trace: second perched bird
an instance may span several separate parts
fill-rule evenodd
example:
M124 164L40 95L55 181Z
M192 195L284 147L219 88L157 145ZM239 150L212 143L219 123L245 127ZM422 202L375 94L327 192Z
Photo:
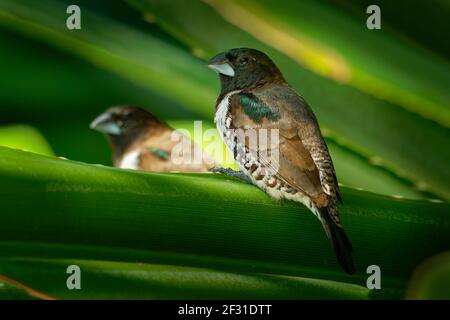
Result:
M110 108L99 116L91 123L90 127L105 134L109 141L113 152L113 160L114 166L126 169L136 169L148 171L163 172L207 172L211 161L198 146L190 141L187 137L180 134L174 136L178 138L173 140L174 134L174 130L147 111L138 107L128 106L115 106ZM180 146L178 156L178 161L173 161L172 154L176 146ZM200 161L195 161L194 156L195 153L202 155Z
M243 173L256 185L273 197L278 199L283 198L300 202L309 208L321 222L343 269L348 273L355 273L351 252L352 247L340 222L337 201L342 201L332 161L315 116L307 103L288 84L277 67L267 55L254 49L238 48L221 53L210 60L208 66L219 74L221 85L221 92L217 99L215 119L216 125L228 148L234 155L237 164ZM276 129L278 133L277 144L268 143L264 146L252 144L244 132L250 130L258 132Z

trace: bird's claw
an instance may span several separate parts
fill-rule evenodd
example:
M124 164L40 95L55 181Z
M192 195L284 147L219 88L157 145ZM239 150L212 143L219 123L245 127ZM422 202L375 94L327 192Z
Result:
M217 167L213 167L208 169L209 171L215 173L219 173L227 175L233 175L233 173L239 172L234 170L230 168Z
M250 184L252 184L251 180L250 180L244 172L240 171L236 171L230 168L216 167L211 167L213 168L209 168L208 171L215 173L223 174L227 176L231 176L240 180L243 182Z

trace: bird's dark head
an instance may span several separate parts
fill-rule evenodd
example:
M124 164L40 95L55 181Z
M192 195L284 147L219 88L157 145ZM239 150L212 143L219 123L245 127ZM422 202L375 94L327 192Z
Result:
M90 128L98 131L106 135L110 141L114 150L119 153L125 150L127 147L136 142L144 135L148 134L152 128L160 127L162 125L159 120L146 110L137 107L129 106L114 106L105 111L93 120L90 125Z
M221 86L222 94L235 90L250 88L268 83L284 81L282 74L270 58L262 52L254 49L246 48L236 48L219 54L212 58L208 63L208 67L212 69L218 73L221 81Z
M136 131L146 127L158 121L152 114L141 108L130 106L115 106L110 108L93 120L90 126L90 128L111 136L116 136L125 135Z

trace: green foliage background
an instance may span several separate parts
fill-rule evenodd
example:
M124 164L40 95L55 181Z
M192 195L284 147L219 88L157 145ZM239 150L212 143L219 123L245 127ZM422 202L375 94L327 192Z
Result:
M444 1L414 2L393 1L378 1L382 11L382 30L368 30L365 26L367 1L279 1L261 0L239 1L163 1L145 0L111 1L4 0L0 2L0 69L4 71L0 81L0 145L50 156L46 157L0 147L0 193L3 201L0 219L0 280L0 298L36 297L75 298L262 298L404 298L411 274L423 260L450 248L449 186L450 134L450 68L445 40L450 6ZM212 127L215 100L219 87L216 75L206 68L206 60L220 51L242 46L260 49L273 58L295 89L310 103L321 124L344 190L343 221L354 244L358 275L349 277L341 273L315 218L295 204L274 202L257 189L218 176L136 173L87 164L111 165L109 149L103 137L87 128L90 120L112 104L135 104L146 108L175 127L191 127L194 120L203 120L205 128ZM433 286L444 272L426 273L427 266L415 277L407 298L448 297L448 291ZM65 289L65 268L69 263L81 265L90 288L76 293ZM383 290L376 292L365 289L365 268L372 263L383 267ZM82 11L82 30L66 30L67 5L78 4ZM53 154L78 162L57 159Z

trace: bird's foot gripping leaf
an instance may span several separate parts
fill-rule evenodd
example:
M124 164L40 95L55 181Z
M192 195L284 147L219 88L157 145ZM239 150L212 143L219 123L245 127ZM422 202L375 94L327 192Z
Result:
M209 169L210 172L223 174L227 176L231 176L240 180L245 183L252 184L251 180L244 172L240 171L236 171L230 168L217 167L213 167Z

